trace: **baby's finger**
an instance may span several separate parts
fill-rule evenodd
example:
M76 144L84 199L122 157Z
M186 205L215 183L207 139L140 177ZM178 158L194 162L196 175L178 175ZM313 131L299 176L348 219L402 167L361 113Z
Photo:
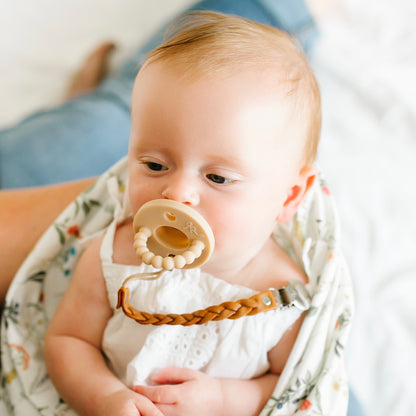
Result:
M150 377L152 381L158 384L178 384L198 378L201 373L195 370L177 367L166 367Z
M172 404L176 403L177 399L177 395L175 393L175 386L144 386L138 385L133 387L133 390L149 399L151 402L159 404Z
M164 416L184 416L179 409L177 405L173 404L156 404L157 408L162 412Z
M137 399L135 404L137 408L138 411L139 409L138 415L143 416L165 416L165 415L151 400L146 398L147 397L139 397L141 398Z

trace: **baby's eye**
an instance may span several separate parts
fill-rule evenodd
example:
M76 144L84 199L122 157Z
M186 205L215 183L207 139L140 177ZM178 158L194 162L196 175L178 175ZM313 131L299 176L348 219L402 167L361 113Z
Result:
M233 182L233 180L231 179L226 178L222 176L214 174L207 174L206 177L211 181L217 184L227 184Z
M145 166L146 164L148 168L153 171L164 171L168 169L168 168L158 163L154 162L144 162Z

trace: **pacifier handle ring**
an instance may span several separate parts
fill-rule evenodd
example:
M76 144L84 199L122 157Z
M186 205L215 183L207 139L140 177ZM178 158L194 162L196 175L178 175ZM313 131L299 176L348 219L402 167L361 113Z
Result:
M141 227L134 237L134 242L133 246L136 252L136 254L146 265L151 265L156 268L161 268L165 270L171 270L174 268L181 269L186 265L192 264L195 260L200 257L205 246L201 240L191 240L189 247L184 253L171 256L162 257L151 252L147 246L147 242L152 233L150 229L146 227Z

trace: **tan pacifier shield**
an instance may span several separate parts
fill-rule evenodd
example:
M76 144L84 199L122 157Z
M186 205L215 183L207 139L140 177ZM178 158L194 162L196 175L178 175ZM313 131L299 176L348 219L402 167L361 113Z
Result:
M162 268L168 270L175 268L191 268L200 266L208 260L214 248L214 236L208 223L197 211L179 202L165 199L157 199L144 204L135 215L133 224L135 236L134 246L138 256L145 264L151 264L156 268Z

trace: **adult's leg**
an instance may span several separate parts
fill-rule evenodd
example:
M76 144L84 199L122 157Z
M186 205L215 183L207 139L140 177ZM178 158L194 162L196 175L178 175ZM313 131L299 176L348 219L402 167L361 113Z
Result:
M73 200L95 180L86 179L81 181L71 182L59 185L55 185L30 189L5 191L0 191L0 308L0 312L2 307L8 287L21 263L29 253L35 243L46 229L68 204Z
M107 80L93 93L76 98L55 109L39 112L13 127L0 132L0 186L4 188L12 188L41 185L98 175L126 154L130 127L130 96L134 80L143 57L161 41L165 27L146 43L129 63L125 65L118 75ZM303 46L309 47L314 35L314 24L303 0L204 0L194 5L191 10L212 10L239 15L278 27L298 37Z
M103 91L97 91L92 94L79 97L68 102L57 108L37 113L11 128L0 132L0 182L2 188L16 188L49 184L92 176L100 174L127 153L127 145L130 127L129 109L116 95Z

